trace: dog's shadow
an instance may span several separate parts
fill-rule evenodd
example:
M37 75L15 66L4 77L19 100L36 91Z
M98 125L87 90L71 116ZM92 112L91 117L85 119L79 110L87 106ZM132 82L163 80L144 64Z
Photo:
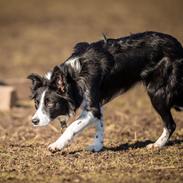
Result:
M148 144L153 143L152 141L148 140L144 141L138 141L134 143L130 144L131 143L120 144L119 146L113 147L104 147L104 151L125 151L131 149L143 148L147 146Z
M153 143L153 141L147 140L143 141L138 141L134 143L130 144L131 143L120 144L119 146L113 147L107 147L105 146L101 152L110 151L117 152L121 151L125 151L131 149L145 148L148 144ZM176 139L174 140L170 140L167 144L166 146L171 146L179 144L182 144L183 143L183 139ZM69 152L70 155L74 155L79 153L82 152L83 152L83 150L79 150L77 151L73 151Z
M145 148L148 144L153 143L153 141L147 140L143 141L138 141L134 143L131 144L127 143L118 145L120 146L112 147L104 147L104 151L115 151L113 152L120 151L125 151L131 149ZM183 139L178 139L174 140L170 140L167 144L166 146L172 146L174 145L183 143Z

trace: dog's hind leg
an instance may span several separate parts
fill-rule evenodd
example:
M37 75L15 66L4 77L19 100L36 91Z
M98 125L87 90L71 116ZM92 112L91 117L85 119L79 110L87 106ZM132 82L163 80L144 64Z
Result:
M177 80L177 75L179 74L176 74L177 69L174 67L176 66L171 63L175 63L169 57L165 57L160 60L156 66L150 69L145 71L142 75L145 84L153 106L161 118L164 123L164 129L162 134L157 141L153 144L148 145L148 147L163 147L167 142L170 137L174 131L176 127L176 125L171 114L170 110L173 104L173 99L176 92L175 91Z
M152 104L155 109L161 117L161 118L164 123L164 127L163 131L161 135L155 143L151 144L148 145L147 148L151 148L155 147L160 148L164 146L167 142L174 131L176 127L176 125L171 114L170 110L171 109L166 106L168 105L165 105L165 101L160 98L154 96L150 96Z

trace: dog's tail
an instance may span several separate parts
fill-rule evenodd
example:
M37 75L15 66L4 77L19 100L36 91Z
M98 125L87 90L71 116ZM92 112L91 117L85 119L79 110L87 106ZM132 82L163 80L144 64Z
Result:
M167 102L167 104L169 104L176 98L180 96L183 98L183 58L173 60L168 57L163 57L155 66L145 70L141 75L143 81L149 92L155 93L158 95L162 95L162 97L166 96L165 99ZM182 100L182 104L183 106L183 102ZM159 93L162 92L162 94Z

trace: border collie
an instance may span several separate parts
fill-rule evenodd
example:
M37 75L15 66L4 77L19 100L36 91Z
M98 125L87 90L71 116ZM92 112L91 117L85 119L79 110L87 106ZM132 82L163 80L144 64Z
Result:
M125 92L138 82L142 82L146 88L149 97L154 108L160 116L163 122L164 126L162 134L155 143L147 145L149 148L156 147L160 148L164 146L174 131L176 126L171 114L171 108L175 108L179 110L183 109L183 49L180 43L173 37L166 34L155 32L136 33L129 36L116 39L111 39L104 37L104 39L93 43L81 42L75 45L73 52L69 58L63 63L54 67L55 68L44 77L33 73L27 77L32 80L32 98L35 102L36 112L32 118L32 122L34 126L42 126L46 125L58 116L64 116L67 118L75 113L78 108L82 106L83 109L78 119L72 123L58 139L47 148L52 152L59 151L69 144L74 137L90 124L94 124L96 128L96 132L93 144L87 149L94 152L99 151L103 149L104 126L103 121L102 106L110 101L115 97Z

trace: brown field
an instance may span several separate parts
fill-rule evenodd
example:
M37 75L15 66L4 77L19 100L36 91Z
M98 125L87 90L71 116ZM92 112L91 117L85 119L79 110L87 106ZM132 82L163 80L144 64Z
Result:
M135 1L129 0L102 0L84 1L78 0L72 1L66 0L42 1L32 0L28 1L20 0L16 0L6 1L0 0L0 80L4 79L17 87L18 93L20 99L17 106L13 108L11 112L0 112L0 182L27 182L113 182L167 182L183 182L183 113L172 111L177 124L177 129L167 146L159 150L147 150L146 145L151 142L156 140L161 133L162 127L162 123L159 117L152 108L149 100L145 93L145 91L141 85L136 87L104 107L105 115L105 147L103 151L99 153L91 153L86 151L85 147L91 143L94 132L94 129L87 129L67 148L64 151L52 154L47 150L47 146L59 137L61 130L57 121L47 127L41 128L33 128L31 124L31 116L34 110L32 102L28 100L29 92L28 83L23 80L31 72L45 73L55 65L62 62L68 57L72 50L73 45L80 41L94 41L100 39L102 31L110 37L117 37L140 31L150 30L154 30L171 34L177 37L183 44L183 0L177 0L152 1L144 0Z

